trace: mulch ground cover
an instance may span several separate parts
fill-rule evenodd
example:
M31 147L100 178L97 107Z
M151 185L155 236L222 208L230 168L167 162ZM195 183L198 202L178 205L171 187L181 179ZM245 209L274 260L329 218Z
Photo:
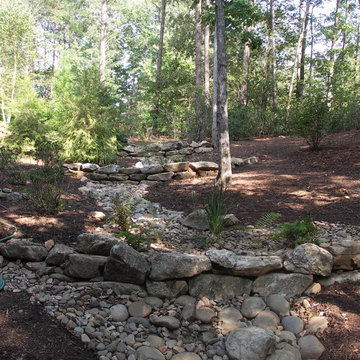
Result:
M232 156L243 158L256 155L259 159L258 164L248 165L234 170L233 182L226 195L226 204L229 210L237 216L244 225L256 223L265 213L278 212L282 214L282 222L305 218L309 213L315 220L360 225L360 130L330 136L319 152L310 151L302 139L284 137L232 142ZM26 295L0 291L0 359L17 360L69 360L96 359L95 355L84 348L80 341L51 319L40 306L31 305ZM81 195L77 188L83 184L77 179L72 179L64 198L67 204L66 210L55 216L41 214L30 201L24 200L17 202L0 201L0 220L17 226L19 236L41 242L51 239L64 243L74 242L80 233L93 231L102 224L91 216L91 212L98 209L93 201ZM328 329L319 337L327 349L321 360L359 360L360 318L360 283L354 284L338 284L323 291L315 297L318 307L330 320ZM212 191L214 176L190 180L175 181L152 187L147 195L148 200L161 203L165 207L190 213L193 209L193 190L198 204L206 204ZM15 186L9 183L4 172L0 172L0 183L2 188L7 187L15 191L22 191L25 186ZM188 160L217 160L214 154L194 155ZM0 229L0 236L6 236L12 230L3 225ZM24 164L24 171L30 170Z

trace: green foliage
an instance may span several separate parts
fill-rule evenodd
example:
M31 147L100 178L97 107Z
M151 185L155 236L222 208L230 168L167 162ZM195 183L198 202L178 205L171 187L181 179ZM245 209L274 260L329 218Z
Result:
M116 195L113 202L114 205L113 210L113 220L114 222L118 227L120 231L128 232L132 226L132 221L131 217L133 214L134 208L134 204L133 197L130 197L126 200L122 200L121 202L119 195Z
M31 183L28 192L29 199L44 213L50 215L55 215L59 212L65 209L66 205L64 201L61 197L66 191L68 184L68 178L64 175L64 168L58 167L44 167L34 170L30 173L30 177Z
M225 190L221 187L214 186L211 196L208 202L205 206L205 209L207 216L210 231L215 235L219 235L223 229L224 223L224 216L226 215L225 202L224 204L225 198Z
M18 169L16 165L15 167L7 171L8 182L11 184L16 185L26 185L28 179L28 175L26 171Z
M289 242L289 247L295 247L304 243L317 243L314 238L318 231L316 227L314 226L312 217L308 216L303 220L297 220L293 222L289 223L285 223L278 225L277 229L277 233L275 234L274 238L286 238Z
M147 236L142 232L137 233L133 233L128 231L121 231L115 234L115 236L119 238L124 237L128 245L129 245L137 251L144 251L148 246L152 239Z
M272 227L275 222L282 216L280 213L272 212L270 212L261 217L257 222L256 225L257 228L268 228Z
M63 69L56 74L54 90L54 98L55 100L52 124L54 130L52 134L54 138L62 147L62 158L67 161L95 162L101 164L116 160L117 148L119 144L118 139L122 138L122 128L119 120L120 112L116 105L116 100L109 89L100 84L97 67L93 67L81 69L76 65L64 63Z
M16 156L12 150L11 150L7 147L2 146L1 148L0 146L0 170L4 170L5 169L13 164L14 160L15 160Z
M292 116L292 129L295 134L304 137L313 150L319 149L321 142L330 131L332 127L328 103L324 99L321 93L316 93L310 98L304 98L303 101L299 102Z

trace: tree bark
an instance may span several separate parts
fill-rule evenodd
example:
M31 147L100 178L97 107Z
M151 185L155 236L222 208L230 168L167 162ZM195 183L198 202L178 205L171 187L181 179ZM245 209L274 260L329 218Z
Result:
M301 47L304 35L305 27L305 20L308 16L310 4L310 0L306 0L306 6L304 15L301 21L300 20L299 33L298 40L296 50L293 67L292 74L289 87L288 98L286 110L286 122L288 121L290 114L291 101L294 85L295 79L297 72L298 67L298 63L301 53Z
M272 106L274 110L277 106L277 75L276 52L275 29L275 13L274 0L270 0L270 34L269 38L270 48L271 72L272 97Z
M100 62L99 66L100 78L100 83L104 85L106 78L106 34L108 17L107 10L107 0L102 0L101 13L101 28L100 49Z
M249 65L251 50L250 44L250 40L249 40L245 42L243 50L242 69L242 75L243 77L241 85L240 83L239 100L240 106L246 106L248 101L248 83ZM246 27L246 31L249 33L251 32L253 28L251 24L250 26ZM249 0L250 5L254 6L253 5L253 0Z
M210 58L210 25L208 22L205 26L204 37L204 88L205 100L206 114L208 118L210 111ZM210 0L206 0L206 5L208 6L212 5Z
M217 27L215 24L214 39L214 45L213 54L214 58L213 63L213 93L212 116L212 143L217 150L219 143L219 138L217 124L217 105L218 83L218 62L217 58L218 54L217 47Z
M197 139L202 138L204 129L203 110L203 96L202 90L203 86L202 75L202 49L201 51L202 43L202 31L201 18L202 4L202 0L198 0L195 9L195 80L196 90L195 108L195 112L197 127Z
M232 174L230 148L228 125L227 98L227 88L226 55L225 23L224 0L215 0L216 25L217 27L217 56L218 78L217 101L217 127L219 131L219 169L216 181L217 185L223 188L225 188L231 184Z
M162 0L161 13L160 27L159 40L158 54L157 59L156 85L156 91L155 98L154 111L155 117L158 117L159 111L159 100L160 102L159 94L161 82L162 61L163 55L163 50L164 36L165 28L166 6L166 0ZM155 125L155 130L156 128L156 123Z

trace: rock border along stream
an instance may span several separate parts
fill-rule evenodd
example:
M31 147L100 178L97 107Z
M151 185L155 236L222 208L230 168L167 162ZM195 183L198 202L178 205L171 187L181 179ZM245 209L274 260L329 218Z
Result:
M323 224L322 245L304 244L293 250L270 253L244 253L239 249L230 250L214 248L202 253L193 249L188 253L178 252L164 248L150 248L147 253L139 253L125 243L101 233L80 235L73 247L49 241L43 245L24 239L15 239L0 245L1 274L5 281L5 291L25 291L31 295L31 301L43 304L50 315L56 317L63 326L76 335L103 360L170 359L178 360L207 359L219 360L234 359L244 360L317 359L326 350L314 335L328 326L326 318L321 316L304 321L291 306L295 302L305 309L311 306L306 296L320 291L321 287L342 280L355 281L360 279L360 232L358 227L345 228L334 224ZM134 221L141 223L152 222L160 227L172 229L174 236L184 231L183 214L162 209L160 205L144 202L141 196L146 189L146 185L119 184L115 185L88 182L81 190L96 199L104 212L111 213L113 196L133 196L136 203ZM171 225L166 221L171 217Z

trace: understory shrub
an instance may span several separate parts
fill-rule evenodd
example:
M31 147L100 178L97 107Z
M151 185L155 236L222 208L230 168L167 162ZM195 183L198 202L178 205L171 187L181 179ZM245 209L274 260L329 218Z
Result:
M226 214L225 203L225 190L221 187L214 186L213 190L208 202L205 206L205 209L207 216L210 231L215 235L219 235L223 229L225 220L224 218Z
M276 230L276 235L275 233L274 238L287 238L289 247L295 247L304 243L313 243L317 244L318 243L314 238L318 231L316 227L314 226L312 216L308 216L303 220L297 220L293 222L279 224Z
M29 199L44 213L50 215L55 215L59 212L65 209L66 203L61 197L66 191L68 184L68 178L65 176L63 168L58 166L54 167L44 167L34 170L30 174L31 183L28 192Z

